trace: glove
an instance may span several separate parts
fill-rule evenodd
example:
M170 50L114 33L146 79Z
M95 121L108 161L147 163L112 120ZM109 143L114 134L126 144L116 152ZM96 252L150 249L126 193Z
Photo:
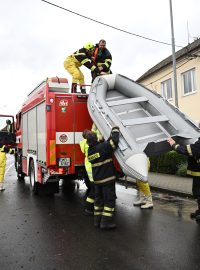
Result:
M100 74L100 71L98 67L96 67L93 72L97 74Z
M112 127L111 131L116 130L120 131L119 130L121 129L117 126L113 126L115 127Z
M15 149L10 149L9 154L15 154Z
M113 127L112 126L111 133L111 137L113 133L119 133L119 127L117 126Z

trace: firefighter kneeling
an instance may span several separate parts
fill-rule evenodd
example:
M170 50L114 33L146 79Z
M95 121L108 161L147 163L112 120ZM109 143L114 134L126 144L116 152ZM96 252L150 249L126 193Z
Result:
M91 131L87 136L87 142L89 146L88 153L88 159L92 166L92 171L95 188L94 211L94 226L103 229L114 229L116 226L113 219L115 207L116 194L115 191L115 182L117 177L117 173L113 161L113 153L116 149L118 145L119 139L119 127L112 127L111 134L108 140L103 142L98 142L97 135Z

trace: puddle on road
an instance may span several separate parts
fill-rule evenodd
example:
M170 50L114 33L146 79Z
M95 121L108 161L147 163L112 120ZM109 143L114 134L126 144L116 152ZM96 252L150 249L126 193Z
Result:
M157 192L152 192L153 199L154 205L154 209L157 210L164 212L165 211L174 215L175 216L182 218L189 221L193 222L195 222L190 219L190 213L195 211L197 207L197 204L195 200L190 198L171 195L169 194ZM130 186L126 189L124 185L122 184L117 184L117 191L121 193L119 195L123 201L124 202L120 202L124 205L127 204L127 207L132 206L133 201L137 199L137 191L134 187ZM124 198L126 198L126 202L125 203Z
M187 220L191 220L190 217L190 213L195 211L197 207L197 204L195 200L193 199L180 197L167 194L157 193L153 192L153 197L155 208L156 209L164 210L175 214L176 216L181 217Z

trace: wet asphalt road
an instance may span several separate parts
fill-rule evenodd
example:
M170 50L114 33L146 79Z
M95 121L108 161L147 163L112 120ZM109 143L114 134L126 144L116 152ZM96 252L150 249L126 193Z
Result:
M38 270L112 270L138 270L143 269L162 270L169 269L184 270L200 268L200 225L189 219L189 213L194 210L196 205L193 200L154 193L154 210L142 210L131 205L136 197L136 192L133 188L126 189L121 185L117 185L117 210L116 217L117 229L113 231L103 231L93 227L93 219L83 215L83 200L85 193L85 186L81 183L80 188L75 190L71 195L61 192L53 196L34 196L30 193L28 178L23 182L16 182L16 174L12 162L12 158L9 158L7 163L10 168L6 174L5 192L0 193L0 270L13 270L17 269Z

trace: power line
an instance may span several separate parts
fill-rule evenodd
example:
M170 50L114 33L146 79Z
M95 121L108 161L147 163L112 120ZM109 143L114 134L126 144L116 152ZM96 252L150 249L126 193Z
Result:
M73 14L81 17L94 22L111 28L122 32L127 34L141 38L158 43L168 45L173 45L170 43L164 42L157 40L153 39L137 34L121 29L116 27L99 21L88 17L84 15L78 13L68 9L55 4L44 0L41 0L41 1L53 6L61 9L64 10ZM183 48L183 46L177 45L174 46Z

